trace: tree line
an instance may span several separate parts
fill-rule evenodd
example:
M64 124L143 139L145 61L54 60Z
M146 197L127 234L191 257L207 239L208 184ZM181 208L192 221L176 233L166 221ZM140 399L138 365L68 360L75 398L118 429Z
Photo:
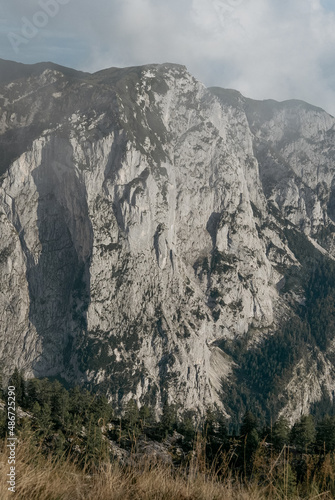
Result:
M172 454L175 466L186 466L200 441L206 462L216 469L219 475L228 468L232 473L247 479L265 476L267 470L272 470L273 459L277 456L276 469L285 462L292 489L305 484L309 477L321 477L325 487L335 490L335 416L328 415L317 421L310 415L303 415L292 427L284 417L278 418L274 423L263 426L255 415L247 410L244 415L238 432L229 432L228 422L217 408L209 408L202 420L192 411L183 412L175 405L164 404L161 416L157 420L153 409L147 406L139 407L134 399L130 400L121 412L116 411L106 397L78 387L67 389L58 380L40 379L25 380L19 371L15 369L9 384L16 386L16 402L25 413L19 418L16 431L22 438L28 436L41 452L59 459L70 456L83 466L98 467L102 461L114 460L109 443L113 442L125 450L139 451L143 440L165 443L174 435L174 446L179 449L179 453ZM0 413L0 428L1 440L5 439L7 431L6 411ZM329 475L324 478L325 463L329 463ZM6 402L6 390L2 395Z

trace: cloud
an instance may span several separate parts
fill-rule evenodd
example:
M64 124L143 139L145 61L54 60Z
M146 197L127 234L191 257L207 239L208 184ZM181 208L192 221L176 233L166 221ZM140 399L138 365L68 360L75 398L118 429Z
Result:
M69 0L60 6L59 13L50 19L44 28L15 54L8 40L8 32L20 32L23 16L31 20L36 12L41 9L41 2L49 0L18 0L4 4L0 16L7 21L1 24L2 42L1 57L29 62L50 60L92 72L108 66L124 66L167 61L185 64L193 74L207 85L216 85L240 90L244 95L259 99L272 98L280 100L292 98L299 98L320 106L335 115L335 13L330 0L246 0L132 0Z

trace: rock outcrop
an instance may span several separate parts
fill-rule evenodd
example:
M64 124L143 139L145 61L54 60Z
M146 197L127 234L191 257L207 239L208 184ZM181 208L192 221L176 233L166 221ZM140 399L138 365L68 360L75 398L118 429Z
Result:
M284 233L287 228L298 232L315 246L316 251L331 258L335 255L335 164L335 119L322 110L300 101L252 101L231 90L205 88L181 66L169 64L107 70L91 75L48 64L27 66L1 61L0 66L0 236L0 358L5 375L18 366L29 376L60 376L71 382L82 382L101 387L115 402L122 404L134 397L140 404L149 403L160 409L165 400L202 412L213 403L225 408L222 399L234 362L220 347L222 339L248 338L251 347L274 333L283 318L289 318L304 297L300 289L284 289L286 271L293 266L301 266ZM317 366L301 360L303 376L293 389L290 385L282 409L298 416L303 401L304 409L322 397L320 379L325 380L330 395L335 387L335 370L322 352L323 360Z

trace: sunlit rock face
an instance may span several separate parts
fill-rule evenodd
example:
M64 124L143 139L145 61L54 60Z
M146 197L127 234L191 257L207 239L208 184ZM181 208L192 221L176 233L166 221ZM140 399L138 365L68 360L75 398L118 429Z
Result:
M91 75L48 64L26 66L2 61L0 83L0 318L0 354L4 375L18 366L29 376L60 376L71 382L82 382L101 387L113 401L122 404L134 397L140 404L150 403L159 411L164 401L180 403L185 408L201 412L214 403L223 409L222 400L233 364L229 356L219 348L222 339L235 339L247 334L252 345L274 332L280 320L305 298L295 291L282 293L284 271L300 264L288 244L284 229L294 228L309 238L321 253L335 255L333 232L335 216L334 159L334 119L322 110L299 101L250 101L234 91L204 87L181 66L169 64L107 70ZM295 390L305 394L295 400L293 387L288 387L289 410L296 413L321 397L321 388L300 378ZM335 374L326 359L318 367L330 393L335 385Z

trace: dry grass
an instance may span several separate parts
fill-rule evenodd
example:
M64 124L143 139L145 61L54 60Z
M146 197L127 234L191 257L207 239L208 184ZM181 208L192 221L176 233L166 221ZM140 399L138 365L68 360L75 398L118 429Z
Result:
M0 500L6 500L11 498L26 500L147 500L256 500L293 498L298 500L298 496L289 497L277 490L273 485L261 487L255 484L243 484L238 481L234 481L228 475L224 482L220 482L214 473L207 469L201 459L196 459L188 472L181 469L177 471L171 467L156 463L143 462L127 468L122 468L115 464L104 464L97 473L93 474L81 469L69 460L55 460L45 457L28 441L18 443L16 461L17 483L16 494L7 491L6 477L9 467L7 463L7 449L3 446L0 456ZM320 498L326 500L332 498L329 494L319 495L315 493L309 496L310 500Z

